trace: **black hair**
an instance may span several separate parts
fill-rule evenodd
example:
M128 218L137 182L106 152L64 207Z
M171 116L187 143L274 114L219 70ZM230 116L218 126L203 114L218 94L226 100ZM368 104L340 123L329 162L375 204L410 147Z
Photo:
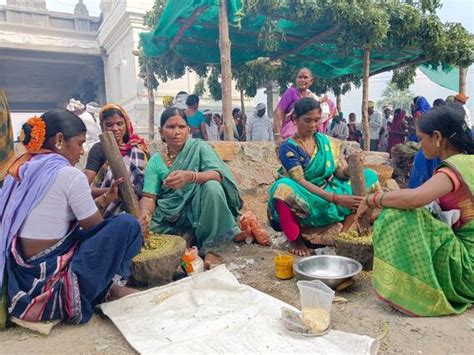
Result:
M166 123L168 119L174 116L179 116L184 119L187 125L187 117L184 110L183 110L176 108L172 107L167 109L162 113L160 120L160 127L163 128L163 127Z
M117 115L125 119L124 115L123 115L122 111L117 108L110 108L108 109L103 111L100 117L101 121L102 124L104 120L116 115Z
M445 106L436 107L421 116L417 121L418 128L425 134L432 135L434 131L439 131L443 137L448 139L457 149L468 154L474 154L474 142L472 137L471 128L466 125L465 118L465 114L463 109L455 106Z
M197 95L191 94L193 95L189 95L186 99L186 105L191 106L200 104L199 103L199 97Z
M232 116L234 117L237 113L238 112L242 110L239 108L234 108L232 111Z
M187 95L189 94L185 91L179 91L176 95L176 97L180 95L184 95L183 94Z
M319 102L313 98L309 97L305 97L297 101L294 106L294 113L296 117L297 118L298 118L307 113L313 110L320 110L321 112L321 107Z
M117 115L123 118L126 124L126 119L123 113L120 109L112 107L103 111L100 115L100 122L102 126L105 120L114 116ZM129 138L128 128L123 138L123 142L128 143L129 139Z
M445 100L441 99L443 98L438 98L433 101L433 107L437 107L442 106L446 104Z
M73 113L63 109L54 109L46 112L41 115L41 118L44 122L46 127L46 133L42 148L45 148L50 145L49 138L53 137L58 133L62 133L66 141L86 131L86 127L82 120L78 116ZM32 127L27 122L23 124L22 129L24 133L24 138L22 142L24 145L28 145L32 138Z

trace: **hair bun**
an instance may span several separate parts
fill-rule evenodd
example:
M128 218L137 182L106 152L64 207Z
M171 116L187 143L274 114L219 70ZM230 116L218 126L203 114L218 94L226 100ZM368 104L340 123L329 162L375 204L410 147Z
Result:
M31 140L32 127L31 126L28 122L25 122L22 126L22 128L20 132L20 141L24 146L28 145Z

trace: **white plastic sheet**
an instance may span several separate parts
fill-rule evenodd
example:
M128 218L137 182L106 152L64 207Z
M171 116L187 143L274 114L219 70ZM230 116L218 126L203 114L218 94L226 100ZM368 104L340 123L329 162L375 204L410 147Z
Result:
M101 305L102 310L114 323L132 347L141 353L194 353L205 354L242 353L288 353L337 354L373 354L377 352L378 344L373 338L337 331L331 331L323 337L306 337L289 333L280 322L281 306L293 308L285 303L246 285L242 285L223 265L216 269L187 278L174 283L135 294L114 302Z

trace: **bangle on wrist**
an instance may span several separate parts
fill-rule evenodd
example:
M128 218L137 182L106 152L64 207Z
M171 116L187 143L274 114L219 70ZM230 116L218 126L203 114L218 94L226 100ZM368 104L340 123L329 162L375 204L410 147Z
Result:
M370 195L371 194L367 194L365 197L365 201L366 205L370 207L369 201Z
M376 200L376 199L379 194L379 192L377 192L373 194L372 197L372 207L377 207Z
M380 208L384 208L383 204L382 202L386 194L386 192L383 192L381 195L381 196L379 200L379 204Z

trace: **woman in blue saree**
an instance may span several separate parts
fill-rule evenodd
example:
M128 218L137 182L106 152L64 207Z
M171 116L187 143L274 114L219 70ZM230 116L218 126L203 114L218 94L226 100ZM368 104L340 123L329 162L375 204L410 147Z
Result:
M279 157L282 164L283 177L279 178L271 187L268 208L270 222L275 228L283 230L291 245L291 252L297 255L308 255L309 251L305 245L301 236L301 226L314 227L321 227L342 222L356 209L363 197L353 196L347 170L347 164L341 153L341 146L340 142L316 131L321 122L321 106L314 98L303 98L296 103L294 111L297 129L296 135L286 140L279 148ZM373 171L367 169L364 171L367 186L371 189L379 187L377 176Z
M93 200L86 176L74 167L84 152L82 146L85 141L86 127L79 117L65 110L51 110L38 117L32 117L22 126L21 139L27 151L10 166L4 186L0 191L0 289L6 290L9 315L28 321L61 320L74 324L85 323L91 318L94 306L108 299L116 299L136 291L124 286L130 271L131 260L141 249L142 237L138 221L129 215L124 214L105 220L100 213L117 195L117 180L107 192Z

